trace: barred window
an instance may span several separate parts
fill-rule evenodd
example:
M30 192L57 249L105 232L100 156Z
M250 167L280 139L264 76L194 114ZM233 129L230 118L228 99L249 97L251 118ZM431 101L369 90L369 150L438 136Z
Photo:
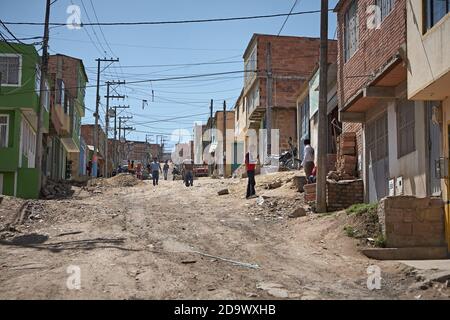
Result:
M1 77L0 81L2 85L7 85L20 86L20 77L21 55L5 54L0 56L0 73Z
M9 116L7 115L0 115L0 148L7 148L8 146L8 142L9 126L8 119L9 121Z
M397 107L397 128L398 150L398 158L406 155L416 150L415 147L415 114L414 101L403 100L399 103Z
M344 51L345 63L349 60L357 50L359 46L359 27L358 10L357 1L353 0L345 14L344 39Z
M381 17L380 21L383 21L390 13L393 9L395 5L395 0L376 0L376 4L380 9Z
M424 16L425 32L430 29L445 16L450 12L450 0L424 0Z

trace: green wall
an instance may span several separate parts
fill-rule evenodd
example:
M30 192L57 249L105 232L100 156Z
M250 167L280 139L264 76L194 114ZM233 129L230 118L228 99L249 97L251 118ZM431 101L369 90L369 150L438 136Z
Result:
M38 184L38 173L37 169L19 168L18 173L17 185L18 183L17 192L17 197L28 199L35 199L39 197Z
M2 110L0 107L0 114L5 114L9 115L9 129L8 148L0 148L0 172L7 171L16 171L19 162L20 132L21 115L20 111L16 110Z
M14 194L14 173L12 172L0 172L2 175L3 173L3 193L4 195L13 196Z

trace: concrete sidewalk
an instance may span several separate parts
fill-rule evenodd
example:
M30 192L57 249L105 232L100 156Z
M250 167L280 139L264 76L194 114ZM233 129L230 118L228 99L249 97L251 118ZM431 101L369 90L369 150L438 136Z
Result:
M443 260L401 260L397 261L400 262L409 266L422 270L441 270L450 271L450 259L445 259Z

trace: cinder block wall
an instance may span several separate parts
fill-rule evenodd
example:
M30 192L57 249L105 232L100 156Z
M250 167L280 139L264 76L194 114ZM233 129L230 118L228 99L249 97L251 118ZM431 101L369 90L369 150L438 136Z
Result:
M446 245L445 232L444 203L440 198L417 198L413 196L398 196L396 197L388 197L381 200L379 204L378 211L379 220L382 226L382 230L386 240L386 246L399 248L406 247L433 247Z

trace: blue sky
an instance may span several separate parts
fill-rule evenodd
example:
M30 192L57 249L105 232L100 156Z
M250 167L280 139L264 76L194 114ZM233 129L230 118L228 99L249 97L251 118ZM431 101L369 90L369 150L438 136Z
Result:
M285 18L280 17L268 19L194 24L139 26L87 26L80 30L70 30L65 27L53 27L50 32L50 54L61 53L83 59L91 85L96 83L96 57L119 57L120 63L113 64L102 73L102 82L109 80L123 80L128 81L231 71L243 70L242 55L253 33L277 34ZM127 124L138 129L126 136L130 140L145 140L146 134L152 135L151 139L155 141L157 135L165 134L172 143L178 142L179 137L170 134L175 130L181 130L181 140L189 140L194 121L207 121L210 99L214 99L215 110L222 108L225 99L229 109L233 106L241 90L243 81L241 75L235 74L207 78L160 82L133 84L118 87L117 92L129 96L124 100L113 100L110 105L130 105L131 109L125 109L122 114L135 117ZM288 13L293 4L294 0L230 0L226 1L210 0L130 0L126 1L110 0L57 0L51 7L51 22L65 22L69 15L66 11L70 4L78 5L81 10L81 20L86 23L97 22L96 15L100 22L150 21L199 19ZM45 10L45 0L0 1L0 20L11 21L43 22ZM320 23L318 14L290 16L281 34L287 35L319 37ZM19 38L43 35L43 26L10 26L11 31ZM299 0L294 11L320 10L320 0ZM95 109L95 88L87 88L86 105L88 109ZM329 38L335 37L336 27L335 16L330 13ZM104 124L105 89L102 88L101 124ZM83 123L93 123L94 119L91 111L87 110ZM222 62L218 64L195 66L184 65L205 62ZM142 99L149 100L148 105L142 110ZM338 0L330 0L331 9ZM152 89L155 94L152 102ZM170 65L157 67L153 65ZM177 118L169 121L164 119Z

